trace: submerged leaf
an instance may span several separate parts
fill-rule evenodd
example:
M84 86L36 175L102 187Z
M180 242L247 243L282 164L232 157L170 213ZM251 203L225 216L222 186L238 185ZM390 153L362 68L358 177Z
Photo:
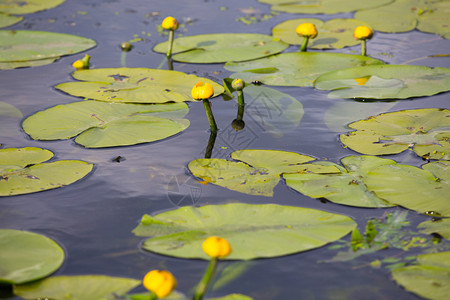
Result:
M209 205L201 207L184 207L158 214L152 218L156 219L161 225L148 225L144 215L142 223L132 231L139 236L151 236L143 245L144 249L161 254L178 257L210 259L202 250L201 245L208 236L220 236L228 240L232 248L232 253L224 259L241 259L245 260L266 257L272 257L285 255L313 249L324 245L346 235L355 228L356 223L348 217L313 209L277 205L273 204L255 205L235 203L223 205Z
M448 240L450 240L450 218L445 218L443 219L442 219L427 221L420 223L417 228L422 230L420 230L421 233L430 234L436 233Z
M265 84L280 86L313 86L314 79L325 73L335 70L359 66L366 66L384 63L378 60L363 56L337 53L301 52L285 53L247 62L225 64L226 69L237 73L231 75L232 78L240 78L249 82L256 80L260 81ZM271 67L274 72L266 73L259 72L262 69L266 69Z
M173 60L178 61L192 63L221 63L231 61L243 61L255 59L275 54L287 49L288 45L268 35L260 34L234 33L223 33L221 34L209 34L181 37L174 40L173 47ZM168 40L155 46L153 50L160 53L166 53L168 48Z
M339 70L323 74L317 78L314 84L315 88L322 90L330 90L329 97L334 98L349 98L353 99L357 98L370 99L404 99L414 97L429 96L450 90L450 69L446 68L432 68L420 66L402 65L381 65L377 66L358 67Z
M91 172L93 165L83 161L75 160L64 160L47 163L42 163L53 157L53 153L45 149L30 147L25 148L14 148L0 149L0 196L7 196L31 193L60 187L74 183L84 177Z
M83 70L75 71L72 76L80 82L70 82L59 84L55 88L74 96L110 102L135 103L158 103L175 102L194 101L191 96L191 89L199 81L208 83L212 85L214 90L214 96L221 95L224 91L222 86L208 79L175 71L143 68L103 68L101 69Z
M38 299L44 297L50 299L69 299L73 300L102 299L115 299L115 295L120 296L125 294L130 290L138 286L142 282L138 280L127 278L114 277L99 275L81 275L79 276L57 276L27 284L14 286L14 294L26 299Z
M58 244L51 239L42 235L30 232L10 229L0 229L0 284L22 284L31 281L37 280L50 275L60 267L64 260L64 251Z
M186 103L161 104L157 105L110 103L98 101L82 101L63 105L59 105L37 113L25 119L22 125L24 129L33 139L42 140L49 140L68 139L76 136L75 142L88 148L97 148L132 145L160 140L175 135L188 127L190 122L186 119L181 119L188 111Z
M450 136L450 111L446 109L429 108L431 109L425 109L407 110L382 114L352 123L347 126L355 130L348 133L339 135L341 142L353 150L365 154L375 155L392 154L399 153L410 148L420 156L426 159L439 159L450 160L450 144L449 140Z

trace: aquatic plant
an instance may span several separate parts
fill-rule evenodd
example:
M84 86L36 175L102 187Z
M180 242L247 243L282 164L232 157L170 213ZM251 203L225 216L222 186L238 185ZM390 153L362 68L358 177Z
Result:
M301 52L306 52L309 39L313 39L317 37L318 33L316 28L314 24L310 23L304 23L299 25L296 29L296 33L301 37L303 37L303 41L301 46L300 49Z
M171 294L171 292L177 287L177 282L174 276L169 271L163 270L152 270L145 275L143 279L143 284L145 288L151 292L149 299L152 300L159 298L164 298Z
M210 126L212 132L218 131L217 126L211 108L211 104L209 100L214 94L214 90L212 86L212 85L207 82L197 82L199 83L195 84L191 91L191 95L194 100L202 100L204 105L205 110Z

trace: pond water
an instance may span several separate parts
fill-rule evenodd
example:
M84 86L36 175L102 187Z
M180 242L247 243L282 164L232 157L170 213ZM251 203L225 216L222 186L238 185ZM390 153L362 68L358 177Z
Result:
M278 184L272 197L251 196L212 185L202 185L190 176L186 166L191 160L203 157L209 138L208 123L201 103L189 103L190 127L182 133L163 141L133 146L95 150L83 148L70 140L46 142L31 140L21 129L21 119L15 119L0 128L0 142L3 148L32 146L45 148L54 152L57 159L81 159L95 164L94 172L79 182L66 187L33 194L0 198L0 228L28 230L49 236L63 246L67 255L65 263L55 274L63 275L99 274L137 278L142 278L150 269L161 268L170 270L178 279L178 290L187 292L199 281L207 265L206 261L178 259L155 254L139 249L143 239L131 233L144 214L153 214L186 205L221 204L235 202L258 204L272 203L318 209L350 216L362 227L370 219L402 208L368 209L343 206L307 197L288 188L283 181ZM270 7L253 0L191 0L187 1L101 0L68 0L57 8L25 16L25 20L7 29L29 29L74 34L95 39L99 45L90 51L92 68L121 67L125 61L127 67L167 68L163 55L152 51L153 46L168 38L158 33L157 27L165 16L171 15L181 20L190 20L180 32L185 35L234 32L271 34L271 28L285 20L310 16L281 13L266 20L248 25L236 20L248 14L240 10L252 7L261 15L270 14ZM392 280L388 269L370 267L370 262L395 254L392 250L386 250L345 263L319 263L337 254L326 246L318 249L284 257L240 262L225 262L221 265L243 264L247 269L239 278L209 293L219 296L237 292L259 299L414 299L419 297L404 290ZM294 87L273 87L299 100L303 106L304 116L296 128L274 120L279 130L278 134L266 131L259 120L250 114L245 115L246 128L236 133L230 126L238 108L233 101L224 102L220 97L212 100L219 131L212 157L227 158L234 149L271 149L297 152L338 163L345 156L359 154L342 146L337 138L340 132L326 126L327 109L337 103L349 103L353 100L327 99L327 93L308 88ZM0 101L15 105L25 117L47 108L80 100L53 89L56 84L71 81L72 62L83 57L83 53L65 57L47 66L0 71ZM368 54L387 63L450 67L450 57L427 57L449 52L449 42L437 35L413 31L399 34L376 33L368 45ZM420 108L448 108L448 92L434 96L387 102L365 102L364 106L374 115L383 112ZM223 69L223 64L187 64L174 62L174 70L209 78L219 83L232 73ZM387 157L405 164L419 166L425 163L411 151ZM136 35L143 38L124 58L119 46L123 42L131 39ZM412 211L407 215L412 227L429 218ZM318 15L319 19L352 18L352 13L332 15ZM329 52L358 53L359 45ZM273 115L262 115L263 121L270 121ZM125 158L119 162L112 161L117 155ZM298 51L298 46L291 46L287 51ZM419 254L420 250L411 249L410 255ZM3 299L16 299L2 294ZM135 291L144 291L142 286Z

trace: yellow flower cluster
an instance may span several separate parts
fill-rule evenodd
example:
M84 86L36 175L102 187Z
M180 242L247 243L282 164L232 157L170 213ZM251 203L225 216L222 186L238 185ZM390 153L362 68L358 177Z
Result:
M174 18L170 16L164 19L161 26L165 29L168 30L177 30L179 25L177 20Z
M373 32L369 27L365 26L359 26L355 28L353 36L357 39L360 40L364 40L371 39L373 35Z
M297 34L300 36L306 37L309 38L314 39L318 34L317 30L314 24L310 23L302 23L304 24L300 24L296 29Z
M232 250L230 245L228 241L221 237L213 236L208 238L203 242L202 247L203 251L208 255L213 258L223 258L227 256L231 253Z
M158 298L163 298L168 296L177 286L177 282L175 278L169 271L163 270L152 270L146 274L143 280L143 284L146 289L156 294Z
M208 82L202 83L204 82L198 82L193 88L191 91L191 95L194 100L203 100L211 98L214 94L214 90L211 84L207 83Z

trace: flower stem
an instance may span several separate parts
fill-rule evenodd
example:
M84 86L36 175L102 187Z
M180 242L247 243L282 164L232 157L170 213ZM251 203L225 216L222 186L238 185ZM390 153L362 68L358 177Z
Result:
M210 125L211 131L217 131L217 127L211 108L211 104L209 101L209 99L204 99L203 102L206 114Z
M238 105L241 106L245 106L245 104L243 92L242 90L238 90L237 92L238 98Z
M157 296L155 292L151 292L149 296L149 300L157 300Z
M361 54L362 56L366 56L366 40L361 40Z
M174 36L174 30L169 30L169 43L168 50L166 55L169 60L172 56L172 52Z
M217 135L217 131L212 131L211 130L209 139L208 144L205 151L205 158L211 158L213 149L214 147Z
M202 279L197 287L194 297L194 300L202 300L203 296L206 291L215 272L215 271L217 264L217 258L212 258L209 263L208 267Z
M301 52L306 52L307 50L307 46L309 41L309 37L307 37L305 36L303 40L303 42L300 49Z

